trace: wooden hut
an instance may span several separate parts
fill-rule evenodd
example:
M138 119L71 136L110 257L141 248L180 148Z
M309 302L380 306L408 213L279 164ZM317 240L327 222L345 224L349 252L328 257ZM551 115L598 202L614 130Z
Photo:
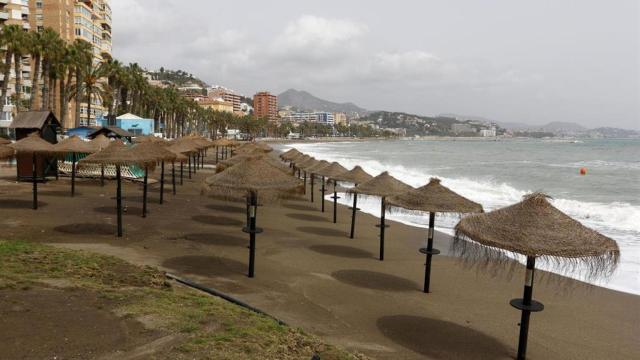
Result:
M25 112L19 112L9 127L14 129L18 141L25 138L31 133L38 132L39 136L46 141L52 144L57 144L57 134L62 125L51 111L27 111ZM57 162L55 157L48 154L36 154L36 179L41 181L48 176L56 176L57 168ZM17 179L20 181L33 181L33 157L29 154L19 154L16 156L17 164Z

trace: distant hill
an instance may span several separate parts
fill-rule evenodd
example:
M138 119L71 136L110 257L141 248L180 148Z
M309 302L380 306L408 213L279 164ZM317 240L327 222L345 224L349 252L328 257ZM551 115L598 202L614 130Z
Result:
M343 112L349 115L355 115L362 116L366 114L367 110L360 107L352 103L339 103L321 99L307 92L293 89L290 89L278 95L278 103L280 107L290 106L299 111L316 111L339 112Z
M561 122L557 121L555 122L551 122L538 128L538 129L542 131L556 133L556 134L561 133L579 133L583 132L587 130L587 128L578 124L570 122Z
M207 83L194 76L190 73L180 70L173 70L161 68L157 71L148 71L148 74L151 75L152 79L170 83L174 84L179 87L188 84L195 84L199 86L204 88L208 87Z

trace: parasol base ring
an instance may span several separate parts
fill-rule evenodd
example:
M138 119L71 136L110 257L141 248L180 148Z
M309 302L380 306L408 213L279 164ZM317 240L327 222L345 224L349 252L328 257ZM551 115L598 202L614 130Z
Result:
M440 250L436 249L432 249L430 250L424 247L419 249L419 252L426 255L438 255L441 253Z
M331 200L332 199L336 200L342 198L338 196L331 196Z
M247 227L243 227L242 230L243 232L251 234L258 234L263 232L263 229L259 227L254 228L256 229L251 229Z
M360 211L358 210L362 210L360 208L356 207L355 210ZM353 210L353 207L348 207L349 210Z
M544 309L544 305L538 301L532 300L530 305L526 305L523 303L523 299L519 298L517 299L513 299L510 301L510 305L515 308L519 310L526 311L535 312L539 312L543 310Z
M384 228L388 228L391 226L387 224L386 225L385 223ZM380 224L376 224L375 227L380 228L381 226Z

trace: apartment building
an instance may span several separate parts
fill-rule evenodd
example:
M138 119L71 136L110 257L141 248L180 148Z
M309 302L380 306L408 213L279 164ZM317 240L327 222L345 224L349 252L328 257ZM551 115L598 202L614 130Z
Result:
M29 22L30 17L29 0L0 0L0 29L7 25L20 25L26 32L32 28ZM12 66L10 72L7 94L5 104L0 104L2 107L0 113L0 133L6 133L9 125L11 124L16 109L12 98L15 94L16 74L14 66ZM21 60L20 74L22 81L22 100L29 100L32 86L31 69L31 56L23 56ZM5 80L2 73L0 76L0 87ZM4 60L4 55L0 57Z
M233 106L233 112L237 112L242 111L241 96L235 93L234 91L221 86L216 86L209 89L207 89L207 93L208 97L213 99L218 98L222 98L226 102L230 102Z
M31 27L34 31L41 31L45 28L51 28L60 34L61 38L71 44L77 39L81 39L92 45L93 57L93 62L95 66L112 57L111 17L112 15L109 0L29 0L30 10L33 15L30 19ZM86 102L81 104L79 125L97 125L96 119L106 116L106 111L100 99L92 98L91 114L88 114L88 106ZM75 101L73 100L68 103L64 128L72 128L76 125ZM56 100L53 111L56 115L60 115L59 101ZM59 99L59 89L56 89L55 99Z
M294 123L305 123L303 122L317 123L327 125L335 125L336 123L334 116L334 114L327 112L292 112L282 118L282 120Z
M263 91L264 92L259 92L254 95L253 99L254 115L259 118L267 118L271 121L276 121L278 118L278 113L277 96L270 94L269 92Z

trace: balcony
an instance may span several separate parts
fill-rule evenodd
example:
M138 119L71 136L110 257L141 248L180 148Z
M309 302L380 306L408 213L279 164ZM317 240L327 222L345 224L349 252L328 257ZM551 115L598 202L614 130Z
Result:
M23 22L22 24L22 28L26 30L32 29L31 28L31 27L29 23L27 22Z
M0 20L8 20L9 18L9 14L8 12L4 10L0 10Z
M23 6L22 5L21 10L23 16L25 15L29 15L29 10L28 6Z

